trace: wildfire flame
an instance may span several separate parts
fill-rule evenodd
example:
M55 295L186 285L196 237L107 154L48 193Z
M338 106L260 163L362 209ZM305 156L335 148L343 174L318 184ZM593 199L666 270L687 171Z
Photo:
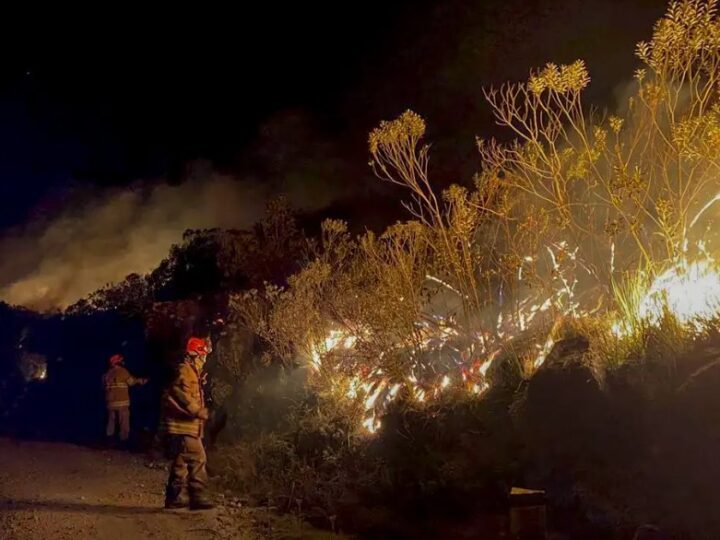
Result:
M488 372L509 341L531 329L537 329L537 323L543 316L552 318L576 313L578 306L574 298L577 280L569 276L558 260L561 253L565 259L574 260L577 250L569 250L567 244L562 243L547 248L557 282L556 290L544 294L536 292L513 304L511 308L501 311L496 318L494 332L472 332L472 343L467 344L467 329L459 327L452 317L432 315L416 323L422 352L447 359L445 370L438 373L434 366L430 369L421 354L413 357L415 362L407 376L394 380L378 368L366 374L356 374L349 378L342 393L349 400L361 400L364 412L362 426L369 434L380 430L382 413L401 393L421 404L437 398L444 392L454 388L466 391L473 395L482 395L489 387ZM310 364L316 374L322 370L324 360L329 354L338 355L347 354L351 357L354 348L362 337L336 328L331 330L321 342L310 346ZM554 337L555 327L551 326L550 333L536 345L532 365L536 368L542 364L555 342ZM444 280L428 275L427 280L457 294L461 294ZM529 256L524 258L524 263L531 263L535 260ZM522 281L522 267L517 277Z
M640 291L640 299L633 313L621 320L616 320L612 325L612 331L617 337L622 338L636 330L632 324L642 323L651 326L658 326L666 315L672 316L679 324L696 332L700 331L720 315L720 272L716 261L710 254L704 241L700 240L694 244L693 249L698 255L694 260L690 260L688 247L690 243L686 236L682 243L681 255L663 271L654 277L646 290ZM709 208L720 200L720 193L707 201L690 223L690 230L694 227Z
M488 371L510 341L529 332L539 337L531 351L530 365L533 370L541 367L554 347L561 321L568 317L585 317L596 311L583 308L576 297L578 282L576 271L584 266L578 259L578 248L571 248L565 241L545 247L555 289L543 292L534 291L498 313L493 331L478 331L458 326L452 317L433 314L416 323L422 349L426 355L447 360L431 366L421 355L412 356L414 363L404 377L392 378L379 369L352 376L344 393L348 399L361 401L364 411L362 426L369 433L375 433L381 428L383 411L401 394L421 404L437 398L450 389L464 390L473 395L481 395L489 388ZM638 329L639 324L657 326L667 314L672 315L678 323L692 330L700 330L720 315L720 274L718 266L701 241L692 246L698 255L692 262L688 254L688 241L684 241L682 256L651 279L639 279L634 287L646 289L633 291L639 301L634 304L632 313L627 312L613 321L608 331L620 340ZM320 344L311 346L310 365L319 373L327 354L351 353L362 336L352 335L340 329L332 329ZM459 296L460 291L442 279L427 274L426 279ZM535 257L525 256L517 274L518 282L524 279L523 265L537 262ZM708 208L720 199L718 194L706 204L692 222L691 228ZM613 242L610 250L609 269L614 272L616 264L616 250ZM468 346L468 334L472 340Z
M611 330L616 337L621 338L628 336L638 329L636 325L641 324L656 327L660 325L665 316L671 316L681 325L695 332L699 332L720 315L720 273L714 260L707 255L702 259L690 262L683 258L656 276L645 291L641 291L640 300L631 316L619 319L613 322Z
M699 330L704 323L717 315L720 310L720 276L713 260L709 258L691 263L683 262L675 265L656 277L639 306L638 317L653 325L657 325L662 318L665 311L669 311L681 324L691 326Z

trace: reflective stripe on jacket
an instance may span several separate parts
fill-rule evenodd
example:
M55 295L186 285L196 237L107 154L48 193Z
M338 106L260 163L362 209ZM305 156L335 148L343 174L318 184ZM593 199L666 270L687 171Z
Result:
M118 409L130 406L129 391L129 386L135 384L139 381L131 376L127 369L121 366L113 366L103 376L103 384L105 391L106 404L109 409Z
M178 368L173 382L163 395L161 409L161 431L170 434L202 437L204 422L197 416L205 406L201 380L200 375L190 360L186 359Z

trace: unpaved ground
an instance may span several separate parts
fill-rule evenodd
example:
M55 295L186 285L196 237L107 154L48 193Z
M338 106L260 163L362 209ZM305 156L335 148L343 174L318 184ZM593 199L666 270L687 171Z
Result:
M322 532L307 530L280 531L273 519L258 517L263 511L221 505L215 510L200 512L185 510L166 511L162 508L165 471L145 467L142 457L118 451L95 450L63 443L28 442L0 439L0 538L21 540L106 538L119 539L136 539L149 538L158 540L235 538L249 540L269 538L312 538L327 537Z

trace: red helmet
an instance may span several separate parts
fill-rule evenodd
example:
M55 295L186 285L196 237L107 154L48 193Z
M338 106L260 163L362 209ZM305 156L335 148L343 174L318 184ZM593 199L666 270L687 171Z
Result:
M109 360L110 367L111 366L116 366L120 364L123 360L125 358L120 354L116 354L112 356L111 356Z
M191 337L188 341L186 347L186 351L189 356L205 355L210 352L209 350L207 341L204 339L196 337Z

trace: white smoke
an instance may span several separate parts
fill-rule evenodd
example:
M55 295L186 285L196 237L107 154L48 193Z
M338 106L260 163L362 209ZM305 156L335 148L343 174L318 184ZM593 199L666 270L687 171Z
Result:
M34 218L25 227L10 231L0 238L0 300L42 311L64 308L107 284L120 281L131 273L143 274L153 270L187 229L220 228L246 228L258 221L264 211L267 199L277 193L285 193L294 209L312 212L325 207L339 197L347 197L354 189L353 185L337 183L338 177L346 176L336 158L334 144L315 124L313 119L301 111L284 111L269 119L260 129L246 156L258 163L263 181L239 179L219 173L206 162L195 162L180 185L169 185L162 181L138 183L121 189L91 190L86 187L75 191L64 201L60 212L42 219Z
M271 188L253 181L241 181L214 173L211 178L192 178L179 185L158 184L151 186L139 184L123 190L109 190L96 194L79 208L71 206L52 219L6 235L0 242L0 299L15 305L20 305L42 311L64 308L108 283L118 282L131 273L148 273L167 255L171 245L179 242L187 229L249 227L261 217ZM312 210L319 206L309 197L290 193L290 203L297 207ZM328 202L325 196L316 202L322 205Z
M0 263L0 298L10 303L42 310L65 307L106 284L122 280L128 273L148 273L166 256L170 247L180 241L185 229L215 227L240 228L250 226L263 212L265 192L259 185L216 175L203 181L192 179L178 186L162 184L151 187L137 185L130 189L104 191L80 208L67 208L58 216L43 224L35 224L25 230L9 235L0 242L0 250L5 255Z

